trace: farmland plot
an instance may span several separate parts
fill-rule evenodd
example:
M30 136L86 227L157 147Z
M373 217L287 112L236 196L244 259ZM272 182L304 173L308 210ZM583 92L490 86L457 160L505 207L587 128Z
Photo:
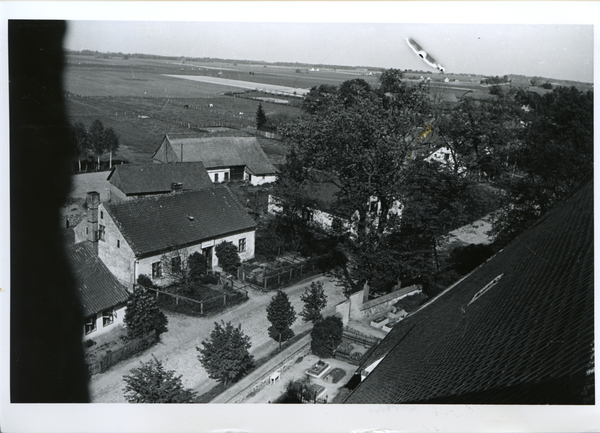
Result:
M226 78L192 75L168 75L168 76L187 80L198 81L204 83L216 84L225 86L229 86L252 90L258 90L289 95L295 94L296 95L304 95L308 93L309 89L298 88L261 83L259 83L248 81L234 80Z

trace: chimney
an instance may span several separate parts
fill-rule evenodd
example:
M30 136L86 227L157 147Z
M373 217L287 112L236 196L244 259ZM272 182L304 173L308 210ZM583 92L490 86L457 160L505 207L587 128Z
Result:
M100 195L97 191L92 191L87 193L87 202L86 200L87 207L87 225L88 229L87 238L90 241L95 244L94 247L97 252L98 230L98 209L100 202Z

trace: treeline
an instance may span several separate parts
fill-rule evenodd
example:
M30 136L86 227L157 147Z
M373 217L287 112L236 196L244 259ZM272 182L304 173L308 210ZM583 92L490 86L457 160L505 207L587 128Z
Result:
M380 76L380 87L374 88L361 79L347 81L338 86L322 85L311 89L304 99L304 115L280 130L292 148L276 184L274 195L280 198L282 210L274 231L296 240L299 246L310 231L310 210L324 206L317 191L319 184L330 183L336 186L335 207L350 209L352 234L348 226L338 225L334 228L338 254L337 273L349 292L360 290L367 282L373 290L385 293L401 282L421 283L426 293L433 295L465 272L465 257L440 257L439 247L447 238L450 231L496 210L493 225L494 249L501 248L533 224L557 203L571 195L593 172L593 92L561 87L543 96L519 90L497 91L498 97L490 100L463 99L458 105L442 105L431 101L426 84L406 85L401 70L387 70ZM447 157L436 159L431 153L442 148Z
M70 138L72 146L74 150L74 155L78 162L79 172L82 169L81 164L82 160L87 161L94 157L97 158L96 170L100 170L100 157L108 152L110 156L109 167L112 167L112 155L119 149L120 143L119 137L112 127L105 127L101 121L96 118L88 128L83 123L78 121L70 125Z

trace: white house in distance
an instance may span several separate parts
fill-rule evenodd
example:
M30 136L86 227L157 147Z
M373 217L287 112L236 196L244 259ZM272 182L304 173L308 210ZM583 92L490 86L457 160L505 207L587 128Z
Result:
M96 192L88 193L88 219L76 227L76 243L87 235L89 240L96 239L97 254L115 276L127 287L132 287L140 274L148 275L156 285L165 285L171 282L164 268L165 264L174 267L185 266L186 258L196 251L206 256L210 269L218 265L218 261L213 247L226 240L236 245L242 262L254 257L255 233L256 224L229 189L222 184L210 189L179 192L117 203L99 203Z
M246 180L255 185L259 185L274 182L277 177L277 170L271 163L259 143L256 137L211 137L195 136L188 134L167 134L152 157L155 163L202 162L214 183L238 180Z
M189 162L191 163L169 164L121 165L114 166L107 179L110 185L109 196L109 201L116 202L144 197L151 195L168 194L175 191L207 189L213 187L212 180L202 162Z
M91 242L82 242L78 244L71 245L66 248L67 257L70 263L76 283L77 292L83 311L85 321L82 327L84 341L110 331L123 322L129 296L128 292L98 257Z

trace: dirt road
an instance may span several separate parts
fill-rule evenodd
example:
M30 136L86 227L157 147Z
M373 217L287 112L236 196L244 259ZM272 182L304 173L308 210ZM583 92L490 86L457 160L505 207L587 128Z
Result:
M209 390L217 383L209 378L198 360L196 347L211 334L215 321L231 321L234 326L241 324L243 332L251 338L252 346L250 351L256 359L266 355L276 348L278 343L268 337L267 330L269 326L266 316L266 307L274 294L250 291L248 301L214 317L200 318L171 313L167 314L169 321L167 333L163 334L158 344L142 354L112 367L109 371L92 377L90 384L91 399L93 403L125 403L123 375L129 374L130 370L151 359L152 354L162 361L166 370L174 370L178 375L182 375L182 381L185 387L193 388L200 394ZM325 314L333 312L336 304L344 300L342 289L327 277L317 276L284 289L298 314L304 306L299 297L313 280L322 280L328 298ZM305 324L299 316L291 329L298 333L309 328L311 324Z

